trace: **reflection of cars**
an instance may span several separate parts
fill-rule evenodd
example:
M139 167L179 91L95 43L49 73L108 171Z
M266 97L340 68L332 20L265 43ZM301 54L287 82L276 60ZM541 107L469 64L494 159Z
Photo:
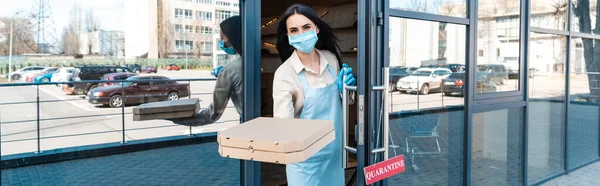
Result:
M61 68L51 76L51 82L67 82L72 80L72 76L75 69L76 68L70 67L64 67L66 68Z
M465 66L464 64L441 64L437 65L421 66L424 68L446 68L452 71L453 72L465 72L466 67Z
M428 68L421 68L408 76L400 79L396 85L397 89L401 91L414 91L419 92L424 95L428 94L432 90L438 90L441 88L442 80L443 79L449 76L452 72L448 69L436 68L438 69Z
M142 66L138 64L124 64L126 65L121 65L124 67L128 69L132 72L136 73L140 73L142 70Z
M416 68L414 67L407 67L395 66L389 68L389 74L390 78L389 87L389 91L392 92L397 90L396 85L396 81L397 83L399 79L406 77L410 75L410 73L405 70L408 70L410 68Z
M176 71L180 70L180 67L178 65L174 64L171 64L167 65L166 69L167 71L176 70Z
M75 69L73 76L74 81L97 80L101 80L104 75L106 74L120 72L131 72L130 70L124 67L113 66L99 65L87 65L85 66L80 66ZM98 83L79 83L73 82L73 89L75 94L87 94L88 91L98 86Z
M504 65L498 64L486 64L482 65L477 65L477 73L487 80L493 83L502 85L506 84L509 78L508 72L505 67Z
M22 76L22 74L32 72L38 72L44 69L46 67L38 66L28 66L30 67L25 67L13 72L9 74L6 74L5 76L7 79L10 75L12 80L19 80Z
M217 67L211 70L211 75L216 76L214 77L218 77L218 75L223 68L225 66L221 66Z
M131 104L138 104L158 101L171 100L177 100L183 97L189 96L189 84L181 84L171 80L169 78L161 76L134 76L127 79L128 80L140 82L125 82L121 84L101 87L91 89L87 95L89 103L96 104L108 105L111 107L119 107L124 106L124 103ZM165 80L158 82L149 82L153 80Z
M146 73L157 73L157 68L156 68L152 66L144 66L143 68L142 66L141 72Z
M133 76L137 75L134 73L124 72L126 73L120 72L122 73L111 73L107 74L102 77L102 80L110 81L117 80L125 80L130 77ZM113 85L120 84L120 82L107 82L105 83L101 83L97 86L108 86Z
M408 73L410 74L411 73L419 69L418 67L401 67L401 69L402 69Z
M464 96L464 92L466 87L465 84L465 73L463 72L455 72L446 78L441 81L443 82L442 89L442 93L447 96L449 96L455 93L459 94L460 96ZM477 79L477 83L476 92L481 93L496 92L496 88L494 84L491 83L485 79L480 76L479 75Z
M60 68L54 67L46 67L48 68L44 68L42 71L32 72L24 74L22 75L24 76L26 81L29 82L33 82L36 77L41 75L50 73L51 74L58 70ZM45 82L47 82L50 80L51 76L50 74L49 78L46 79L49 80Z

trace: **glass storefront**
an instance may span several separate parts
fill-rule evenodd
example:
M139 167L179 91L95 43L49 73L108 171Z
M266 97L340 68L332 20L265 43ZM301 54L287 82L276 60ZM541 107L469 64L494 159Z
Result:
M406 171L386 179L384 185L535 185L600 160L600 43L599 2L583 0L478 0L427 1L409 0L359 1L355 0L317 1L158 0L148 1L128 0L118 2L73 4L67 8L51 3L56 25L41 25L58 31L47 33L34 24L18 6L10 5L0 15L0 36L8 36L10 23L16 23L15 46L9 45L6 37L0 37L0 94L1 154L3 158L26 153L33 157L44 155L43 151L58 152L96 145L119 147L140 143L154 143L162 140L203 138L202 152L211 153L214 161L203 160L201 170L227 166L230 170L219 176L232 179L216 181L212 184L257 185L287 185L285 165L217 157L216 133L257 117L274 117L274 80L274 74L283 63L277 44L287 36L277 36L282 12L295 3L305 3L315 11L316 17L328 24L339 41L340 59L351 67L357 83L349 95L355 96L347 107L348 113L348 147L342 147L348 154L345 182L364 186L364 168L388 158L404 156ZM203 109L194 117L203 117L190 123L179 120L138 121L132 109L140 104L165 100L198 98ZM78 78L46 84L18 84L11 82L34 83L35 73L24 73L25 68L38 66L76 69ZM108 70L99 77L83 79L83 75L99 74L99 65L128 69L134 77L152 81L133 83L83 83L69 80L124 80L106 74L126 71ZM38 32L56 37L57 42L37 37ZM182 89L164 92L158 87L177 86ZM47 17L40 16L32 20L45 24Z

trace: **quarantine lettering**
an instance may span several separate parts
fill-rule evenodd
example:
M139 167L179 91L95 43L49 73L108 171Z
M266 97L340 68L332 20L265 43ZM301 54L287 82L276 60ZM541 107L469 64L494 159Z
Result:
M404 172L405 168L404 157L405 156L401 155L385 161L375 164L365 168L365 179L367 183L365 184L369 185L376 182L392 176L399 173Z

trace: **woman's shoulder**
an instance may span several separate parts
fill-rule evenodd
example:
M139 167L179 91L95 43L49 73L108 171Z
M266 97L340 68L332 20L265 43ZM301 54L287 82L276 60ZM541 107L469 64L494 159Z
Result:
M318 50L319 52L320 53L324 56L330 58L336 58L335 54L331 52L328 50Z

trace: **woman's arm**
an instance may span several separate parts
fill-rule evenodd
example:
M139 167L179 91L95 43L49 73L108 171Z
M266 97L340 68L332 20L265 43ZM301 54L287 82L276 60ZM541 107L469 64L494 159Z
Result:
M189 118L185 118L169 119L177 124L189 126L200 126L214 123L214 122L218 121L223 114L231 96L232 88L233 83L229 77L232 75L230 70L223 69L218 76L213 94L213 103L210 104L208 108L200 110L197 114Z
M278 70L274 75L273 88L273 96L274 104L273 108L274 108L273 112L274 118L294 118L295 114L293 99L293 85L291 81L290 75L296 75L292 71L292 74L284 73Z

